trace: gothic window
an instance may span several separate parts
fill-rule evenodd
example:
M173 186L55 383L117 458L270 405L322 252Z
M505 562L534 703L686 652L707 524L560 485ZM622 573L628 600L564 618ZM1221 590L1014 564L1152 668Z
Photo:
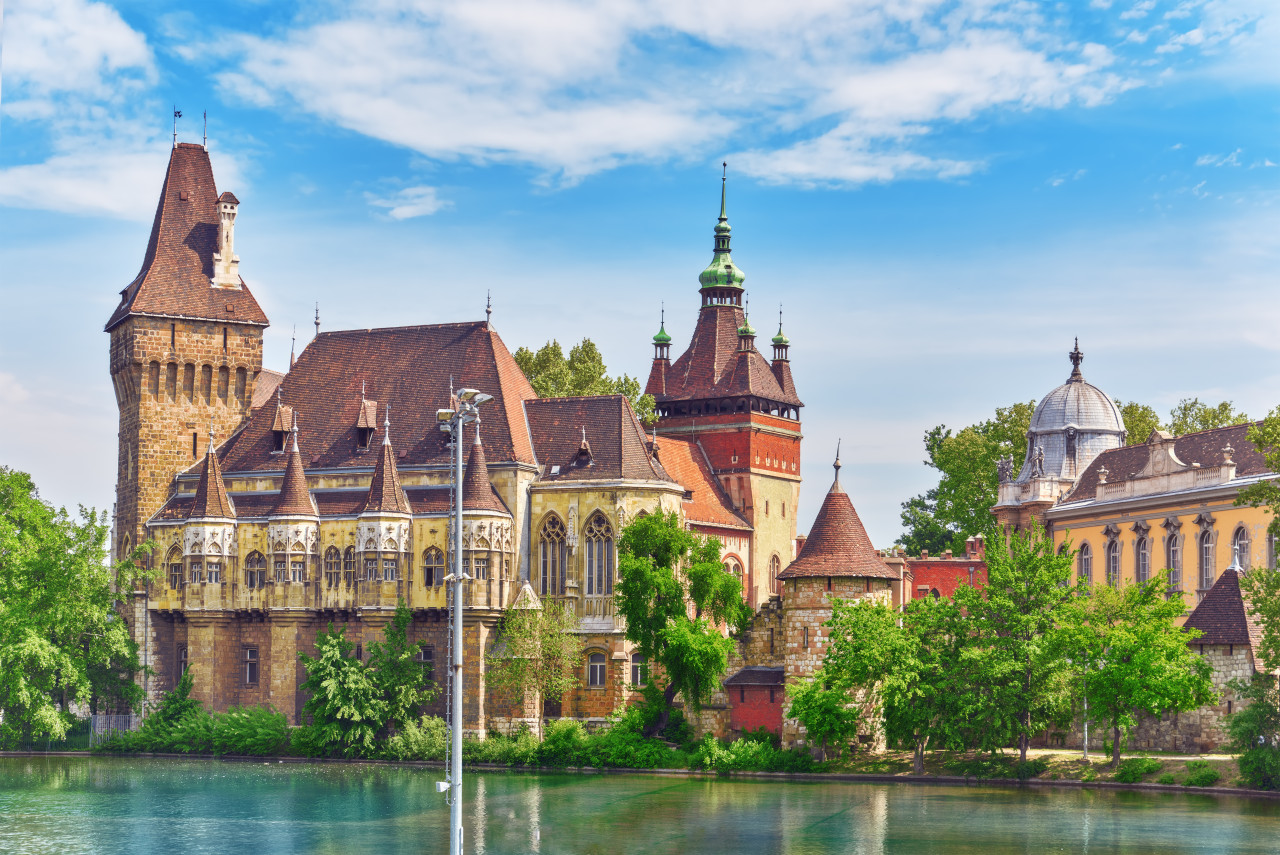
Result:
M639 653L632 654L631 665L631 683L636 687L644 687L647 683L647 657Z
M606 659L604 653L591 653L588 657L588 687L604 687L605 683L606 663Z
M201 397L204 404L208 405L211 403L212 391L212 365L205 364L201 368Z
M211 562L206 562L206 580L210 583L221 583L221 572L222 566L221 562Z
M183 370L183 395L189 404L194 401L195 366L191 363L185 363Z
M1170 592L1180 592L1182 588L1182 536L1176 532L1172 532L1166 539L1166 563L1168 571L1168 583Z
M1105 554L1106 560L1106 584L1111 587L1119 587L1121 567L1121 551L1119 541L1111 540L1107 545Z
M219 401L224 405L228 403L229 380L229 369L225 366L221 366L218 371L218 378L217 393ZM175 377L176 375L176 365L175 367Z
M307 581L306 566L306 558L295 558L290 560L291 581L297 583L303 582Z
M1135 566L1136 580L1138 584L1145 584L1150 578L1150 542L1147 536L1138 537L1135 543Z
M247 647L243 649L244 672L246 685L257 685L259 677L259 660L257 647Z
M167 561L169 573L169 586L176 590L181 588L183 579L183 567L181 554L176 547L169 554Z
M235 394L236 399L239 404L245 403L247 385L247 371L242 367L236 369Z
M614 545L612 529L604 515L598 512L592 516L584 533L586 553L586 595L607 596L613 593L614 557L613 553Z
M432 647L420 642L416 656L416 660L420 669L423 683L428 685L434 683L434 652Z
M732 574L741 584L743 576L743 571L741 563L733 558L729 558L723 565L726 572Z
M177 652L177 676L180 677L185 674L189 667L188 652L188 645L178 645Z
M325 553L324 563L325 581L326 587L337 587L341 578L342 561L341 554L337 548L330 546Z
M166 369L166 379L165 384L167 397L169 401L177 401L177 364L172 362L167 364Z
M275 559L273 563L274 573L274 582L282 584L288 582L288 567L287 560L283 557Z
M344 551L343 564L344 584L349 587L354 583L355 579L357 565L356 554L354 547L349 547Z
M190 563L189 574L189 581L194 584L200 583L204 582L203 567L201 560L194 560Z
M251 589L265 587L267 581L265 556L261 552L253 551L245 558L245 570L246 586Z
M1200 535L1198 540L1199 564L1199 586L1201 591L1206 591L1212 586L1216 576L1214 568L1214 551L1213 534L1211 530L1205 530Z
M1233 536L1233 556L1238 549L1238 559L1239 565L1243 570L1248 571L1251 567L1251 538L1248 529L1243 526L1239 526L1236 530Z
M1088 586L1092 586L1092 552L1089 543L1083 543L1080 548L1077 558L1078 570L1078 580Z
M470 569L472 578L476 580L487 580L489 569L489 558L486 556L480 556L476 555L471 557L469 561L471 565Z
M440 549L433 547L425 551L423 559L423 585L429 587L442 584L445 573L444 555Z
M781 571L781 566L780 557L775 554L770 559L769 567L770 577L770 582L772 586L776 587L778 576Z
M545 521L539 536L539 559L541 595L563 595L565 591L567 554L565 526L558 517L553 515Z
M383 578L387 581L396 581L398 578L398 559L394 556L390 557L383 557L382 562Z

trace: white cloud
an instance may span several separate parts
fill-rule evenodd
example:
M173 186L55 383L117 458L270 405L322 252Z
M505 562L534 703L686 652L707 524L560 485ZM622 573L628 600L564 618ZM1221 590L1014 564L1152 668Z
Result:
M1217 155L1207 154L1199 156L1195 162L1195 166L1236 167L1241 165L1240 159L1243 149L1238 149L1226 155Z
M1120 20L1126 20L1140 18L1144 17L1152 11L1156 4L1155 0L1142 0L1120 14Z
M369 193L364 194L370 206L387 209L387 215L394 219L400 220L433 214L452 205L450 201L439 198L437 188L429 186L416 186L405 188L389 196L382 197Z
M29 399L30 395L27 389L23 386L15 375L5 372L0 372L0 406L7 410L24 403Z

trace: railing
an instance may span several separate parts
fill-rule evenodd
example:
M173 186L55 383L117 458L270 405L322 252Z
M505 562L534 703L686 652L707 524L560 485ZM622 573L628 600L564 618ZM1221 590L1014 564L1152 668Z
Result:
M94 746L109 739L117 733L136 730L141 722L141 717L133 714L95 714L90 717L89 742L90 747Z

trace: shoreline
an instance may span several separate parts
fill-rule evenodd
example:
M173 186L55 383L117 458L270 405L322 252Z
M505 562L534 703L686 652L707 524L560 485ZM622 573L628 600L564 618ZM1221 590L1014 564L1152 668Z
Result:
M1101 781L982 778L963 776L945 776L807 772L803 773L749 771L718 772L686 769L651 769L596 767L541 767L478 763L464 764L464 768L472 771L547 774L561 773L583 775L633 774L654 776L735 780L762 780L811 783L829 782L958 786L991 786L1007 788L1063 788L1225 796L1280 801L1280 791L1259 790L1233 787L1195 787L1141 782L1129 784L1111 781ZM234 763L271 763L360 765L414 768L444 768L444 761L408 761L278 756L148 753L124 754L97 754L87 751L15 751L0 751L0 758L73 757L92 759L165 759L212 760Z

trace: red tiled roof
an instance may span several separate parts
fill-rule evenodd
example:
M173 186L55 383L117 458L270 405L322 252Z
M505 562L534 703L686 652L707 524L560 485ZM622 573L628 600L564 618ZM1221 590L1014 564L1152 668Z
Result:
M628 479L673 482L662 465L650 456L645 432L626 397L621 395L532 399L525 402L528 424L539 459L545 471L539 480L547 481ZM582 445L584 427L591 453L589 465L573 465ZM488 421L484 428L488 436Z
M389 439L384 437L378 461L374 471L367 497L360 512L411 514L411 509L400 482L393 449Z
M309 492L296 433L292 437L292 445L277 501L271 513L276 516L315 516L317 511Z
M105 327L110 330L132 314L148 314L267 325L269 321L242 280L239 289L212 287L213 265L212 256L217 247L218 228L217 193L208 154L202 146L180 143L173 149L141 270L130 285L123 290L121 301Z
M898 574L886 565L874 548L849 498L837 480L832 486L821 507L799 556L778 575L779 579L816 576L898 578Z
M1178 436L1174 441L1174 453L1186 465L1197 463L1203 467L1218 466L1222 463L1222 448L1228 444L1234 448L1233 459L1236 464L1236 477L1245 477L1265 474L1270 471L1263 456L1247 436L1249 423ZM1062 502L1070 502L1095 499L1100 469L1105 466L1108 470L1107 483L1111 484L1131 479L1145 468L1149 460L1149 447L1146 443L1105 451L1092 461Z
M284 373L264 368L258 374L255 382L253 395L251 401L251 409L257 409L267 404L274 398L276 390L284 377Z
M751 526L734 508L732 502L713 472L702 446L697 440L665 436L659 439L658 457L664 468L692 497L684 501L685 517L690 523L749 530Z
M228 496L221 474L217 454L211 446L202 465L199 480L187 518L192 519L236 519L235 508Z
M476 439L471 448L465 470L463 481L463 510L476 510L493 511L509 515L509 511L493 487L487 467L483 444L477 431Z
M1220 576L1185 622L1184 626L1201 630L1203 635L1191 643L1216 644L1235 644L1250 645L1256 652L1261 642L1261 629L1255 617L1250 614L1240 588L1238 572L1229 567Z
M745 320L742 308L734 305L711 305L701 309L689 346L666 372L665 392L659 388L646 388L647 392L660 401L699 399L748 395L797 406L802 406L793 389L788 393L780 386L767 361L755 348L740 353L738 330Z
M368 496L366 489L350 490L317 490L313 494L320 517L355 516L359 514ZM428 487L412 487L405 490L414 514L431 514L444 515L449 513L449 486L444 485ZM255 491L232 494L238 520L265 518L273 514L280 494L276 492ZM172 497L154 517L154 521L179 521L187 519L193 504L193 496L188 494Z
M309 343L280 385L281 402L295 411L309 447L308 468L364 468L373 465L381 427L376 430L368 452L358 448L357 425L361 411L361 389L364 384L369 399L393 406L397 419L395 429L400 465L449 464L448 436L437 429L436 410L449 406L451 376L456 388L474 387L496 398L483 407L486 452L497 461L536 462L521 404L535 395L497 333L482 322L378 329L322 332ZM248 424L223 448L223 464L227 472L279 470L279 455L272 455L275 407L263 406L252 414Z

